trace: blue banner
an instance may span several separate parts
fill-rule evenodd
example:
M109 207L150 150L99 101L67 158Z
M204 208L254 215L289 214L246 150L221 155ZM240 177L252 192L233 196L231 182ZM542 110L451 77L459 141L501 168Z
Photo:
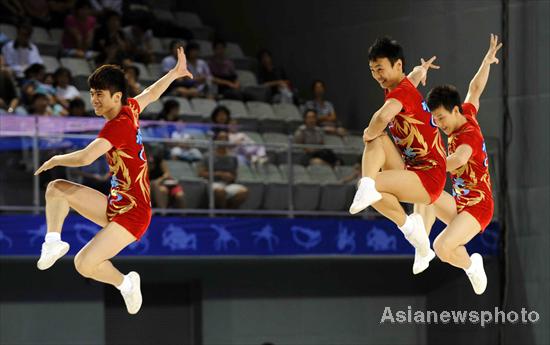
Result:
M153 217L149 229L141 240L130 245L119 255L134 256L292 256L325 255L329 256L384 255L412 255L414 250L394 224L387 220L341 219L225 218L163 217ZM0 256L38 256L46 229L45 216L19 215L1 215L0 220ZM71 214L66 220L63 228L62 239L71 244L70 255L74 255L100 230L98 226L79 216ZM493 222L483 234L477 236L467 245L468 249L486 255L497 255L499 244L499 225ZM437 221L430 236L432 240L443 230L444 224Z

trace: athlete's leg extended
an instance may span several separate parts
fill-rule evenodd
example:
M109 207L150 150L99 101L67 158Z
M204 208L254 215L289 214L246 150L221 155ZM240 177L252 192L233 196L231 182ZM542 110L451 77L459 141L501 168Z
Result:
M74 261L77 271L85 277L116 286L119 286L122 282L124 277L122 273L115 268L109 260L118 254L124 248L136 240L136 238L122 226L114 222L111 222L94 236L91 241L86 244L75 257Z
M464 245L469 242L472 238L480 232L481 228L477 220L468 212L462 212L452 219L452 220L444 230L438 236L434 242L434 248L437 255L441 260L459 268L468 269L471 265L471 260Z

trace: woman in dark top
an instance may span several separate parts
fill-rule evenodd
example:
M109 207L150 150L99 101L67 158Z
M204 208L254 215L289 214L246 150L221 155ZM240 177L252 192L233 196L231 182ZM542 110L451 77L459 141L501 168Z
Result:
M284 70L276 68L273 63L271 53L265 49L261 49L257 55L257 57L260 67L259 66L258 80L259 84L270 88L271 92L271 101L274 103L294 103L293 93L291 89L291 84L285 74Z
M162 155L150 147L147 151L152 153L147 156L148 162L149 176L151 187L152 198L156 207L164 209L172 202L176 208L185 208L184 197L184 191L177 179L173 178L170 173L167 164Z

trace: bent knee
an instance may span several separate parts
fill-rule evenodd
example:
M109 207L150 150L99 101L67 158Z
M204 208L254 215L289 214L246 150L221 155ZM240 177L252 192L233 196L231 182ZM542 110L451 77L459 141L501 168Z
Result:
M49 182L46 189L46 197L56 197L63 196L65 190L72 184L68 181L63 179L56 179L56 180Z
M87 278L91 278L92 277L96 267L96 265L91 262L84 256L79 253L75 256L74 261L75 268L79 274Z
M453 249L450 243L446 240L443 238L439 237L434 241L433 246L434 250L436 254L441 260L446 262L449 258Z

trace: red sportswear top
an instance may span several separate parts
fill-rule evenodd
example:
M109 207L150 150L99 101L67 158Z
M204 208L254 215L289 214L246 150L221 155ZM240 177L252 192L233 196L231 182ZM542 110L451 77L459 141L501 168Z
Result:
M111 187L108 201L107 216L109 220L116 216L134 209L139 210L147 210L151 208L150 193L150 187L147 162L138 120L140 109L139 105L135 99L130 98L127 105L122 106L119 114L114 118L106 122L98 137L108 140L113 146L106 154L111 173Z
M465 102L462 106L463 114L467 122L451 134L448 139L448 149L449 155L453 154L460 145L466 145L470 146L473 153L466 164L451 172L451 177L453 184L453 193L457 206L458 212L462 211L464 207L476 205L482 201L492 201L492 195L490 177L488 167L488 159L484 139L479 125L476 118L477 110L473 104Z
M392 91L385 90L385 100L392 98L397 100L401 103L403 107L399 114L390 122L389 129L395 143L401 152L406 166L407 170L420 170L425 171L433 169L442 169L444 177L446 169L446 157L442 139L438 129L433 122L428 108L420 93L406 76Z

